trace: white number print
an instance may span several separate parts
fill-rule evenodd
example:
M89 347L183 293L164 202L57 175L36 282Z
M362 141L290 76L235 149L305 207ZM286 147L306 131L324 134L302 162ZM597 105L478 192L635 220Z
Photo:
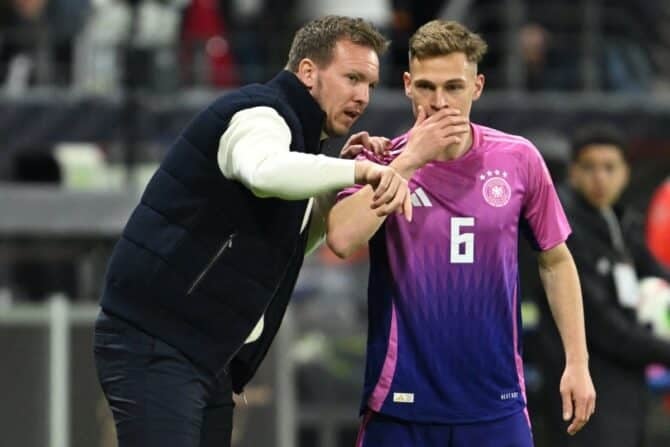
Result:
M473 232L463 232L462 227L474 227L475 223L474 217L452 217L450 222L451 226L451 238L450 261L453 264L466 264L474 262L474 249L475 241Z

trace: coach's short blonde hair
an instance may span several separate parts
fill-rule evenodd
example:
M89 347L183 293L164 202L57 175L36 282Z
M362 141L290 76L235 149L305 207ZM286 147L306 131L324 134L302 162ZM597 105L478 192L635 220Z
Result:
M463 25L455 21L437 20L433 20L420 27L413 35L410 39L409 46L409 55L410 61L415 58L419 60L438 56L442 56L457 52L461 52L465 54L468 61L476 63L480 62L487 51L488 46L484 40L477 34L471 31Z

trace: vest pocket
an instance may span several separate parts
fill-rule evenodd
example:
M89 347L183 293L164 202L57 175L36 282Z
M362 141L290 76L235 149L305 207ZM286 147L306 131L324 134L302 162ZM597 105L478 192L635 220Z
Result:
M187 291L187 295L191 295L196 288L206 276L218 260L226 251L232 247L233 240L237 233L232 233L224 242L214 255L206 265L202 271L198 274Z

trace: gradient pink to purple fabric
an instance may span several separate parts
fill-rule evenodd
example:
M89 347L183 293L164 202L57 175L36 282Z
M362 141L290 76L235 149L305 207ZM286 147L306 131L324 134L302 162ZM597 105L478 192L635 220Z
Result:
M473 124L473 146L464 156L456 160L431 162L416 172L409 182L411 192L421 191L429 200L419 200L413 211L413 221L409 224L403 216L391 215L370 243L371 263L369 294L369 331L365 386L362 406L399 418L420 422L463 423L492 420L525 410L525 387L521 355L518 271L518 242L520 225L525 224L531 231L533 244L544 251L565 241L570 230L544 162L536 148L528 140L489 128ZM402 152L407 142L407 134L396 138L390 155L381 160L366 152L367 157L388 164ZM359 188L351 188L339 193L340 200ZM412 396L413 402L394 399L395 395Z

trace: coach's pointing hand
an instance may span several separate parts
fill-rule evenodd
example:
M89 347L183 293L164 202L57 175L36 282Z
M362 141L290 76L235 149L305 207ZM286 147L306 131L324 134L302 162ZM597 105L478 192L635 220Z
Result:
M380 165L369 161L356 161L356 184L368 184L372 186L374 191L373 201L370 207L376 210L378 216L385 216L390 214L395 211L402 213L409 222L412 218L412 209L409 189L407 181L397 172L392 167Z

